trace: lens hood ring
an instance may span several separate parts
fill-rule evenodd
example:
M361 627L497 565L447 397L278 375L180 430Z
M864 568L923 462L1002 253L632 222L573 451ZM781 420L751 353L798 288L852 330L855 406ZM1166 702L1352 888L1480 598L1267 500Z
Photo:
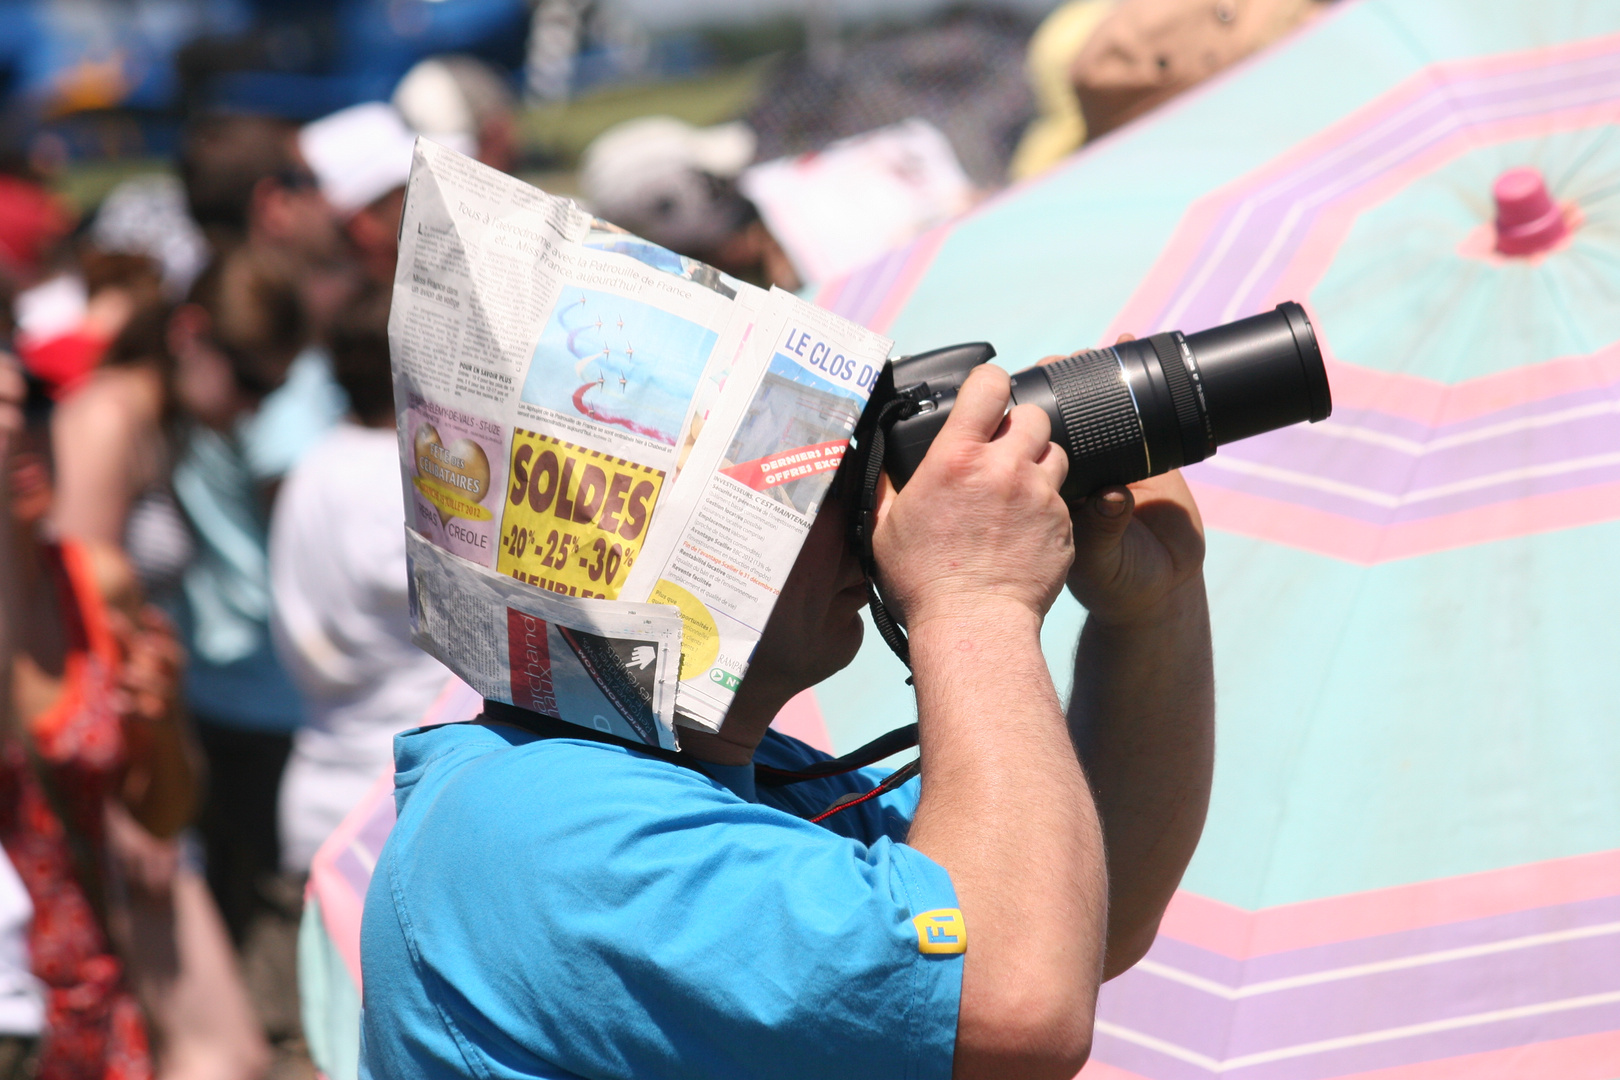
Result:
M1275 310L1284 315L1294 339L1302 369L1310 410L1309 421L1315 423L1328 417L1332 410L1331 391L1318 341L1312 324L1302 306L1297 301L1284 301Z

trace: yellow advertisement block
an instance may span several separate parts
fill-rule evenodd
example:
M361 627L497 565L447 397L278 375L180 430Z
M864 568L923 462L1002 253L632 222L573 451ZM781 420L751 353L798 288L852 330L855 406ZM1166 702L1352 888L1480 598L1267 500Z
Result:
M683 624L679 676L684 680L698 677L712 665L718 657L720 642L719 629L707 608L693 593L666 579L660 579L649 597L649 602L672 605L678 608ZM716 669L710 675L714 682L729 680L740 683L727 673ZM728 685L727 689L736 690L736 685Z
M497 567L501 573L564 595L616 599L640 550L665 473L519 428L513 433L511 468Z

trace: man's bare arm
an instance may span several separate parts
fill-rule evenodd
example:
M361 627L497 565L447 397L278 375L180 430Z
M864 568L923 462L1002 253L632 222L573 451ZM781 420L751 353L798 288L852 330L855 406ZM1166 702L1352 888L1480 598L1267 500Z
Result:
M912 637L925 783L908 842L949 870L970 935L959 1014L954 1077L1072 1077L1087 1056L1098 987L1102 979L1108 889L1099 816L1071 745L1039 642L1039 621L986 612L984 618L920 627Z
M1069 1080L1087 1057L1102 962L1107 888L1099 824L1039 642L1039 629L1069 567L1073 540L1069 513L1058 495L1067 460L1049 441L1050 423L1038 409L1024 405L1005 415L1010 388L1005 372L986 366L969 376L945 425L907 489L884 503L875 543L885 591L907 620L918 697L920 745L925 781L908 842L948 870L968 929L954 1063L956 1080Z
M1214 696L1208 608L1202 575L1202 526L1187 486L1175 473L1091 498L1076 513L1076 560L1070 587L1090 610L1077 650L1068 718L1074 742L1089 779L1106 840L1109 889L1109 917L1105 979L1125 971L1146 953L1201 833L1209 796L1214 747Z

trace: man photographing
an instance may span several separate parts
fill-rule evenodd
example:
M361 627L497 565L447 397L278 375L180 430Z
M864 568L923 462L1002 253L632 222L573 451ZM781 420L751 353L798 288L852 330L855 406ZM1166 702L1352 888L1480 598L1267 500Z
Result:
M1201 527L1192 499L1176 473L1094 495L1072 515L1057 492L1068 468L1041 408L1009 405L1009 376L988 364L967 377L946 424L903 492L885 492L873 545L885 594L909 629L924 779L812 824L807 819L841 796L873 788L877 775L866 771L776 789L755 785L754 764L799 769L819 755L767 728L786 700L850 663L860 645L864 582L834 501L813 526L719 733L682 732L684 764L589 738L540 738L495 706L479 722L408 733L396 743L398 821L374 873L364 921L363 1073L376 1077L1073 1077L1088 1054L1097 986L1144 954L1201 830L1211 770L1213 697ZM1039 647L1040 626L1065 581L1090 613L1078 645L1073 696L1066 717Z

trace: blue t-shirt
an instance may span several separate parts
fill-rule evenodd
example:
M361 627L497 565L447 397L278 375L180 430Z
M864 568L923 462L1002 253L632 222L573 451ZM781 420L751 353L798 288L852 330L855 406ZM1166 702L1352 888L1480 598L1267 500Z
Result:
M333 378L325 352L311 346L293 360L284 383L266 397L255 412L240 419L231 436L198 426L189 433L173 476L174 495L192 526L198 551L182 577L183 606L179 621L190 654L186 674L186 698L193 712L211 722L245 729L285 733L301 725L304 707L297 688L274 652L269 629L270 601L265 484L282 476L339 421L346 408L346 397Z
M903 842L916 804L916 783L835 815L821 826L804 820L844 793L871 789L883 774L869 771L756 792L749 768L713 769L714 779L652 757L589 740L541 739L513 728L455 724L396 736L398 818L371 880L361 932L364 992L362 1076L524 1078L945 1078L951 1074L963 956L921 950L917 917L958 904L945 869ZM774 731L761 744L755 760L785 769L826 757Z

